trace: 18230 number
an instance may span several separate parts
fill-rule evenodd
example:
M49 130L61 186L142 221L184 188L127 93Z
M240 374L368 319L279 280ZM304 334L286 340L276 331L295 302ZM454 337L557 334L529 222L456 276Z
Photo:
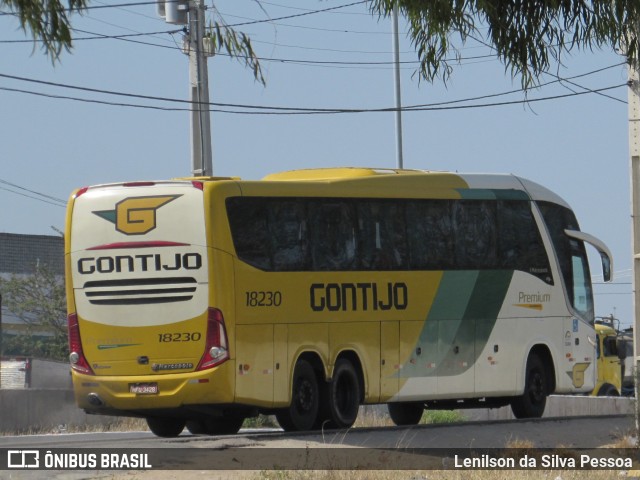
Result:
M202 337L200 332L177 332L173 333L158 333L158 340L160 343L177 342L195 342L199 341Z
M280 291L245 291L246 301L246 307L279 307L282 302L282 295Z

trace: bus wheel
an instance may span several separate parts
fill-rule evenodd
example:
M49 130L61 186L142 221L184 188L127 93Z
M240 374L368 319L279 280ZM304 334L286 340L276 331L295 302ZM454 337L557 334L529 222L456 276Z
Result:
M599 390L597 395L600 396L608 396L606 397L615 396L619 396L619 392L617 390L613 385L609 384L603 384L601 388Z
M186 422L184 419L172 418L146 417L147 424L152 433L160 437L177 437L184 429Z
M292 392L292 399L289 407L276 412L276 417L281 427L286 431L299 431L310 430L314 425L318 416L319 400L319 390L317 378L315 372L310 364L306 361L301 359L297 363L294 370Z
M542 416L546 405L547 389L547 381L545 369L543 363L537 355L533 354L529 357L527 364L525 386L524 392L522 396L517 397L512 401L511 406L513 413L516 418L538 418Z
M196 435L201 434L206 434L206 427L204 421L196 420L190 420L186 422L186 427L188 431L192 434Z
M243 416L233 415L226 415L222 417L212 417L207 419L205 423L206 431L207 435L229 435L238 433L243 424L245 419Z
M334 368L332 381L327 385L326 391L328 398L326 404L328 408L328 421L327 428L348 428L353 425L357 417L359 409L361 394L360 382L358 374L350 361L345 358L338 360Z
M417 425L420 421L424 412L424 403L408 402L397 402L387 404L389 415L396 426L404 426Z
M186 422L186 426L190 433L195 434L220 435L228 435L238 433L244 422L245 417L236 415L230 415L226 415L217 417L210 417L200 420L190 420Z

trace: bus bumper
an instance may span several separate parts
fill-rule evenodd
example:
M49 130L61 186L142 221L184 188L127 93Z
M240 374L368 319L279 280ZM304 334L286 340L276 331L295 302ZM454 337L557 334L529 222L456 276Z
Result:
M87 412L96 414L118 412L139 412L144 410L177 409L190 405L202 405L231 404L234 399L234 384L235 363L232 359L210 370L196 372L138 376L102 376L88 375L72 372L73 385L76 404Z

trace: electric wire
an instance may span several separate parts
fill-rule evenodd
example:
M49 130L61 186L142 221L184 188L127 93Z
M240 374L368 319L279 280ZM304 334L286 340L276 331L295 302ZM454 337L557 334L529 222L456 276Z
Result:
M370 109L316 109L292 107L269 107L257 105L236 104L211 102L206 105L217 107L208 109L212 112L251 115L304 115L373 113L396 112L397 108L393 107ZM584 95L601 91L607 91L622 87L627 87L627 83L587 91L530 99L467 105L427 106L408 108L403 106L400 110L406 112L455 110L493 107L522 104L560 99ZM191 111L191 108L177 108L123 103L49 94L19 89L14 89L0 86L0 90L29 94L50 98L63 99L117 106L170 111ZM190 104L198 103L185 100L171 99L164 97L157 97L116 92L103 91L81 87L66 86L66 88L73 88L81 90L151 100L157 100ZM226 110L222 108L237 108L246 110ZM0 74L0 77L15 78L4 74ZM41 82L50 85L53 82ZM245 109L254 109L249 111Z
M136 94L71 85L0 73L0 77L26 82L90 92L104 94L121 96L149 100L182 103L191 103L189 100ZM409 110L430 107L439 107L458 103L482 100L524 91L522 88L505 92L449 101L426 104L410 105L402 108ZM350 109L340 108L316 108L304 107L270 106L247 105L220 103L210 104L210 105L241 108L253 108L269 110L291 110L314 111L345 111ZM620 66L622 63L612 65L569 77L571 79L579 78L602 72L606 70ZM558 82L558 80L554 80L541 85L540 87L546 86Z
M24 187L0 178L0 184L5 185L4 187L0 185L0 189L19 195L34 199L48 204L65 207L67 202L65 200ZM12 189L22 190L21 192L13 190Z
M82 33L93 35L89 37L81 37L73 38L73 41L80 41L102 39L123 39L144 36L150 36L164 34L175 34L183 31L184 29L176 30L149 32L142 32L127 34L109 35L97 33L92 33L73 28L72 30ZM0 44L25 43L32 43L38 40L28 39L21 39L19 40L0 40Z
M320 13L329 12L335 10L357 5L361 4L368 3L369 0L362 0L355 2L327 8L307 11L303 13L273 18L272 19L256 20L234 24L226 25L226 27L232 28L240 26L252 25L256 24L267 23L273 23L278 21L306 16Z

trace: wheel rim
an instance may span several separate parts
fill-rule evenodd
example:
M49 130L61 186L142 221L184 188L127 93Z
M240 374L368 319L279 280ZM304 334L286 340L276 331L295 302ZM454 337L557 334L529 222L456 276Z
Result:
M312 410L314 402L314 390L313 386L310 381L306 380L302 380L298 386L296 398L296 407L298 411L302 414L308 413Z
M532 372L531 380L529 390L529 394L531 401L535 404L540 404L544 400L545 396L544 379L541 373L537 371Z

